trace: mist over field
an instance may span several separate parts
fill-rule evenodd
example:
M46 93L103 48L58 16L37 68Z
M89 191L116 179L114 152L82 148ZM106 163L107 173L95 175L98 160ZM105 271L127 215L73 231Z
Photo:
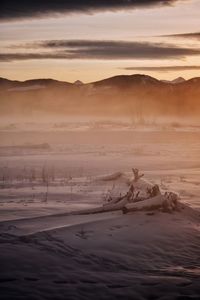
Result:
M145 118L149 119L168 118L192 118L197 119L200 114L200 107L199 103L200 91L200 79L196 78L186 81L184 80L178 83L164 82L148 76L142 75L133 75L131 76L117 76L89 84L83 84L80 82L73 84L49 79L31 80L23 82L10 81L5 79L0 79L0 89L1 99L0 104L2 117L6 116L37 117L57 115L61 117L94 117L114 118L124 117L137 120Z

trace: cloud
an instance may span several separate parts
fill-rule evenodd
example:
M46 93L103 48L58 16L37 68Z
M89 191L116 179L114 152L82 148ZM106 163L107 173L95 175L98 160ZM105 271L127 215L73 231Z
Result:
M20 61L23 60L36 60L53 59L70 59L70 56L65 53L60 52L56 52L54 53L0 53L0 62Z
M31 59L80 59L95 60L93 59L102 60L111 60L144 59L181 59L187 56L194 55L200 55L200 49L181 47L169 44L159 43L140 42L118 41L112 41L106 40L102 41L98 40L49 40L32 43L28 43L19 45L14 45L10 48L17 48L31 51L36 50L38 52L25 53L27 52L7 53L0 53L0 61L24 60Z
M127 9L132 9L142 7L161 6L168 5L172 5L179 1L188 1L186 0L94 0L57 0L53 1L39 0L31 0L27 1L21 0L4 0L1 4L0 15L0 19L3 20L20 18L41 17L66 13L85 13L89 14L94 13L100 11L115 11Z
M200 70L200 66L166 66L150 67L146 66L148 67L127 67L122 69L127 70L140 71L144 71L163 72L179 71L196 70Z
M200 40L200 32L195 32L193 33L186 33L178 34L166 35L161 36L163 37L169 37L180 38L195 39Z

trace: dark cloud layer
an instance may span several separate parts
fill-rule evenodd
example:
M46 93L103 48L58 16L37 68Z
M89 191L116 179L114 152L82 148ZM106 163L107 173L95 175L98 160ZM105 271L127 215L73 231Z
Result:
M181 71L196 70L200 70L200 66L159 66L157 67L127 67L122 69L126 70L141 71L151 71L162 72Z
M54 52L56 53L0 53L0 62L20 61L23 60L36 60L53 59L70 59L70 57L64 53Z
M62 13L72 13L77 12L86 13L90 14L99 11L114 11L126 9L132 9L138 7L146 7L155 6L172 5L179 1L187 1L185 0L47 0L49 1L43 0L2 0L0 6L0 18L1 20L21 18L34 17L39 17L47 15L54 15Z
M180 38L195 39L200 40L200 32L195 32L193 33L185 33L179 34L167 35L162 36L164 37L169 37Z
M50 40L46 41L29 43L22 45L15 45L14 48L22 48L33 52L29 53L8 53L0 54L0 60L3 61L37 59L86 59L90 60L94 59L103 60L136 59L180 59L190 55L200 55L200 49L189 48L185 47L179 47L174 45L161 43L138 42L118 41L80 40ZM33 53L36 49L38 53Z

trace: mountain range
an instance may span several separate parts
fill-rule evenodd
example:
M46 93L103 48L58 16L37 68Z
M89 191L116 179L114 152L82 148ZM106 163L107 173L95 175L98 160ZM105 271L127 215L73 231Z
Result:
M189 80L180 77L172 81L164 81L145 75L136 74L134 75L120 75L94 82L85 84L78 80L74 83L67 82L50 79L36 79L24 81L14 81L3 78L0 78L0 115L20 114L51 113L69 115L113 115L129 115L133 116L144 115L191 116L200 114L200 77L193 78Z

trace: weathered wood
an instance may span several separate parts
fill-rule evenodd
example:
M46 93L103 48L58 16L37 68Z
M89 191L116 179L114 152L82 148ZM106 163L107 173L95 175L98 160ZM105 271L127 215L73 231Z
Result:
M162 195L156 195L158 196L141 201L133 203L127 203L125 206L124 213L127 212L139 210L152 209L158 208L162 206L163 202L165 201L165 197Z
M144 176L144 174L139 174L139 170L136 168L132 168L132 169L134 176L134 181L137 182L140 178Z
M160 187L156 184L154 185L148 181L142 178L145 174L139 174L139 170L136 168L132 169L134 177L130 179L126 174L119 172L99 178L100 180L105 181L111 181L116 180L116 184L121 184L122 180L125 185L125 189L123 189L123 192L116 195L110 194L109 201L100 208L97 209L98 212L102 212L122 210L124 214L125 213L138 210L152 210L159 209L164 212L171 212L177 209L177 200L178 198L176 194L171 192L163 194L161 194Z
M152 210L159 209L159 208L164 212L169 212L169 213L177 209L178 207L178 196L174 193L170 193L165 193L164 195L160 194L151 198L146 199L142 201L131 203L127 203L122 210L123 210L123 213L127 213L132 211L143 210Z
M151 198L161 194L159 186L157 184L149 188L147 188L147 193L149 196L149 198Z

